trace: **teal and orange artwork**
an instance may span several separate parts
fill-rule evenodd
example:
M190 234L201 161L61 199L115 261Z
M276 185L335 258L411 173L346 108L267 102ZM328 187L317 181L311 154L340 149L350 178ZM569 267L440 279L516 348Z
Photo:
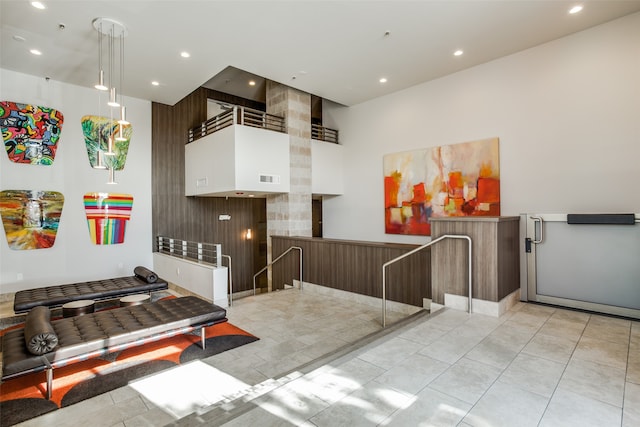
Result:
M62 131L63 115L60 111L52 108L6 101L0 101L0 128L5 147L9 160L16 163L23 163L35 165L51 165L54 161L58 142Z
M121 170L124 168L126 160L133 127L129 124L120 124L117 120L99 116L88 115L82 117L81 123L90 165L94 168Z
M0 212L9 248L13 250L24 250L43 249L52 247L55 242L64 202L64 197L61 193L53 191L27 190L6 190L0 192Z
M119 244L124 242L127 221L130 219L134 197L129 194L109 193L95 192L84 194L84 205L91 241L97 245L104 245Z

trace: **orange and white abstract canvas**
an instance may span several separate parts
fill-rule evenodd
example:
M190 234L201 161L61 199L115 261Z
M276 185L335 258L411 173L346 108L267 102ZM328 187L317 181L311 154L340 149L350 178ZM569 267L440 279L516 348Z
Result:
M491 138L482 140L449 145L444 145L406 152L384 155L385 232L389 234L431 235L429 218L434 217L459 216L500 216L500 187L499 138Z

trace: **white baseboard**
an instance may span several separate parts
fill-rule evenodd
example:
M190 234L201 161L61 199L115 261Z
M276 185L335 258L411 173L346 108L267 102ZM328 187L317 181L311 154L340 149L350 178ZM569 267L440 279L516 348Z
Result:
M472 301L472 312L475 313L482 314L494 317L499 317L506 313L509 309L519 302L520 294L520 290L516 290L498 302L483 300L474 298ZM450 308L463 311L468 311L468 297L450 294L445 293L444 306ZM442 307L439 304L431 303L431 311L434 312L434 305Z

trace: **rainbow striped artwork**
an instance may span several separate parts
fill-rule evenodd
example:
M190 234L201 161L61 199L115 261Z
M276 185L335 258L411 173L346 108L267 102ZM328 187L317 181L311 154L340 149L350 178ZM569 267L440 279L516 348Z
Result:
M99 116L88 115L81 118L81 124L88 156L91 167L96 168L100 162L99 158L102 157L104 168L120 171L124 168L128 152L130 140L132 133L132 127L130 124L124 125L120 125L116 120Z
M6 190L0 192L0 212L9 248L13 250L28 250L49 248L54 245L64 202L64 197L61 193L53 191L29 190Z
M108 193L88 193L84 195L84 202L85 210L90 236L93 243L97 245L103 245L120 244L124 242L126 226L127 221L130 219L134 197L128 194Z
M62 130L63 114L56 109L6 101L1 101L0 106L0 128L5 147L9 160L16 163L39 165L51 165L54 161L57 144Z

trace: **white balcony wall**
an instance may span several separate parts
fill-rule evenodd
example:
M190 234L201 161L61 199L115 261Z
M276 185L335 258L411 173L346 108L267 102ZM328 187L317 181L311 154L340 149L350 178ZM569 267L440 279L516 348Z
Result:
M263 129L239 125L233 125L213 133L185 146L185 195L190 196L227 196L231 197L253 195L259 197L268 194L289 192L290 184L289 135Z
M344 157L343 146L337 144L313 140L311 141L312 173L312 193L315 195L342 195L344 192L343 172L344 166Z

